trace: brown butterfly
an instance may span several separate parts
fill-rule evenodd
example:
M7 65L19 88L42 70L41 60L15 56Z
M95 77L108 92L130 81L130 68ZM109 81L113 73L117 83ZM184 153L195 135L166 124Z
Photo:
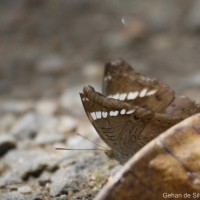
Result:
M119 61L107 63L105 66L105 70L103 84L103 94L97 92L90 86L86 86L80 94L84 109L90 121L102 139L111 149L106 153L109 157L113 157L121 163L125 162L137 151L147 143L165 130L192 114L200 112L200 105L188 98L184 97L175 96L175 92L166 85L157 80L148 78L138 73L128 64L122 60L117 60Z

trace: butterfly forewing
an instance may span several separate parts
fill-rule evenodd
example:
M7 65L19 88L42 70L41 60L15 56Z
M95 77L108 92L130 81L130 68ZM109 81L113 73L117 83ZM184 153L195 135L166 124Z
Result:
M140 106L145 108L150 109L155 112L161 112L173 101L174 97L174 91L172 90L166 85L158 81L159 80L150 79L138 73L129 65L124 61L120 60L116 62L107 63L105 67L104 79L103 82L103 93L108 97L121 100L127 102L131 102L132 104Z
M131 157L138 149L137 141L141 133L145 127L155 115L152 112L136 106L129 105L126 103L124 104L124 108L122 109L117 106L120 101L116 99L114 104L112 99L108 99L99 93L95 92L94 90L90 90L90 92L83 93L79 94L81 95L82 102L86 112L89 119L100 136L107 144L113 151L117 159L121 162L123 162L123 157L127 157L126 159ZM106 98L106 102L102 101Z
M88 117L90 121L91 122L101 138L102 138L104 142L106 142L108 146L112 149L112 148L116 149L119 148L119 143L117 135L115 131L115 128L117 127L113 127L110 123L110 118L112 121L112 117L114 120L114 116L109 116L110 111L111 113L111 108L110 110L99 104L93 101L87 97L86 96L84 93L82 93L80 94L83 106Z

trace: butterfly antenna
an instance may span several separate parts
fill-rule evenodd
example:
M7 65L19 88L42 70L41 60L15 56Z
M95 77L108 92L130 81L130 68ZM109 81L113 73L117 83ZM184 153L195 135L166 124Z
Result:
M91 140L88 138L78 133L76 133L77 135L93 143L102 148L106 150L109 150L107 148L99 144L92 140Z
M60 147L55 147L56 150L91 150L102 151L106 151L103 149L73 149Z

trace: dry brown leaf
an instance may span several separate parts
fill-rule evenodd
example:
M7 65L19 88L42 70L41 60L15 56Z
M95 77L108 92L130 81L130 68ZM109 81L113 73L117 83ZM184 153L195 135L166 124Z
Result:
M124 199L129 200L138 199L142 200L171 199L200 199L200 114L197 114L183 121L169 129L149 143L132 157L123 168L100 192L94 200L120 200Z

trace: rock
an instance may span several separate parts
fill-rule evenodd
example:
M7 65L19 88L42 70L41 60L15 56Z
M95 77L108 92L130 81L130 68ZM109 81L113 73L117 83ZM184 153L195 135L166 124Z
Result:
M36 137L39 131L50 131L55 130L55 128L57 124L57 119L53 117L43 116L40 115L35 113L29 113L19 119L15 124L13 128L11 129L11 133L16 137L21 140L30 139Z
M63 134L56 132L39 132L39 133L36 138L35 137L34 143L42 145L49 144L51 144L59 142L63 142L67 139L66 138Z
M83 88L83 86L75 86L77 87L72 87L65 90L61 96L60 101L61 106L65 109L69 110L72 113L78 116L82 116L84 112L83 111L82 104L80 99L79 92L81 92Z
M65 60L61 57L59 55L55 55L54 54L50 55L44 56L37 62L39 63L36 63L37 69L38 72L44 74L54 74L63 73L63 72L66 68Z
M168 29L174 25L175 21L179 16L181 12L180 6L178 3L178 1L172 1L158 0L155 0L151 1L145 2L145 4L141 9L139 12L142 12L142 15L144 15L139 17L144 18L147 23L148 24L158 31L160 30L164 30Z
M56 104L56 102L52 100L44 99L46 100L41 100L37 102L36 107L36 111L40 114L50 116L54 114L58 108L58 104Z
M15 124L11 131L12 134L16 137L20 139L23 139L34 138L39 131L40 129L40 121L39 116L34 113L29 113L24 116L21 117Z
M200 28L200 11L199 13L200 7L200 1L198 0L194 0L192 6L191 6L187 15L185 19L185 24L188 29L192 31L198 31Z
M22 181L20 177L14 172L10 171L6 172L5 172L1 175L0 180L0 187L4 187L8 185L11 185L17 183L21 183Z
M107 34L103 41L105 46L108 46L108 48L123 48L127 46L131 43L131 38L125 37L125 35L119 32L118 33L115 32Z
M20 193L21 192L14 191L12 191L8 193L1 193L0 196L0 200L43 200L42 196L39 194L38 193L28 194L25 195Z
M41 116L41 114L39 118L40 120L40 130L43 132L53 132L51 131L56 130L57 125L59 121L58 122L58 118L53 117L49 116Z
M4 155L5 153L11 149L15 148L16 146L16 142L13 136L7 134L3 134L1 135L0 136L0 156Z
M97 148L95 144L95 143L92 142L86 139L81 137L82 136L77 135L77 136L68 137L67 143L66 146L73 149L79 148L80 149L92 149Z
M58 119L57 131L63 133L67 133L73 131L75 131L77 127L77 122L74 118L67 116L63 116Z
M33 108L33 102L29 101L15 100L10 101L12 100L4 102L0 102L0 114L1 112L4 113L11 113L20 114L25 112Z
M55 197L51 200L64 200L68 199L67 195L64 194L57 197Z
M22 193L20 194L25 194L32 193L32 188L30 186L26 185L27 186L22 186L18 188L18 192Z
M9 132L14 123L15 123L16 119L15 115L13 114L4 114L0 119L0 131L3 132Z
M94 79L95 80L100 78L100 76L98 75L103 74L103 69L104 69L102 64L97 62L91 62L86 64L82 67L82 73L85 79L88 80Z
M64 159L62 162L63 166L58 170L55 172L51 178L50 193L53 197L63 194L68 194L68 198L70 199L70 193L72 193L74 198L74 193L79 193L76 195L80 196L83 196L82 191L85 187L90 185L89 180L90 173L91 174L95 174L95 171L98 175L96 176L100 177L98 181L100 181L104 179L102 177L107 176L107 172L101 167L103 162L100 156L96 155L91 156L91 154L90 154L86 156L88 157L83 158L83 155L78 158L77 156L77 161L72 165L66 164ZM87 195L89 195L95 191L91 190L88 192L87 190ZM99 182L95 184L97 185L100 184Z
M44 171L41 176L40 176L38 180L40 185L43 186L44 186L48 183L50 182L52 174L46 171Z
M125 24L124 31L123 31L125 36L135 41L136 40L142 40L146 38L149 34L149 31L147 25L141 20L134 18L136 19L133 19L127 22L127 24Z
M51 179L52 183L50 187L50 195L54 197L59 195L64 194L71 192L75 192L80 190L80 185L86 183L86 181L80 173L76 172L75 168L72 166L66 169L63 168L58 170L52 177Z
M10 152L3 158L3 162L8 166L9 166L11 170L15 176L19 176L21 179L26 180L30 177L32 176L34 177L38 177L45 169L50 171L56 168L57 166L57 160L54 154L50 154L43 151L39 149L35 149L33 150L18 150Z

